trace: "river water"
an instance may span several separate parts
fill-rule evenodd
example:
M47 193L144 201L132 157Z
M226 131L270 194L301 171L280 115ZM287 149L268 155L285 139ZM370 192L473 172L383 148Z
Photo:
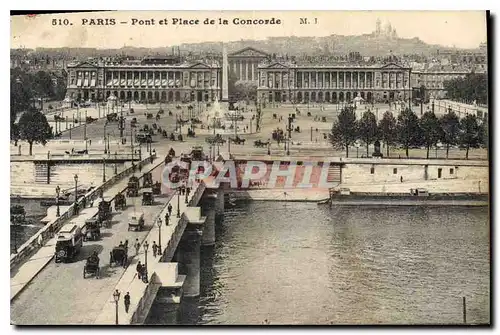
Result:
M24 243L42 228L45 225L39 221L47 215L47 207L41 205L41 201L55 201L52 199L41 199L11 198L11 205L21 205L25 208L26 214L26 222L19 225L15 225L11 224L10 229L10 251L12 252Z
M224 220L217 225L215 247L202 250L201 295L199 299L185 299L176 315L167 312L164 306L155 302L146 323L157 324L173 323L182 324L262 324L266 319L272 324L458 324L463 321L462 296L467 298L467 321L473 323L489 323L490 265L489 220L488 207L358 207L350 206L329 208L312 203L252 202L237 202L232 208L226 208Z

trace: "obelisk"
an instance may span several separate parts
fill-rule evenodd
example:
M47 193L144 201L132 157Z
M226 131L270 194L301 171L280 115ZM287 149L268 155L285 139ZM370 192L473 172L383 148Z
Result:
M222 92L221 107L225 110L227 110L229 102L228 91L228 62L227 51L226 47L223 42L223 46L222 75Z

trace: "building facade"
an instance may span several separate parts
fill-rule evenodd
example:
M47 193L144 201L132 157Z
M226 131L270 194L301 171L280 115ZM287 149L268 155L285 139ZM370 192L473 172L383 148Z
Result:
M384 65L363 66L349 65L302 65L280 62L269 64L260 63L259 70L258 99L262 102L292 102L297 103L318 102L349 102L358 96L370 102L402 100L407 100L411 98L411 88L410 84L411 68L392 63Z
M229 71L234 74L237 80L258 82L258 68L259 64L265 60L269 55L262 51L249 47L248 47L232 53L228 55Z
M122 101L153 102L187 102L194 101L205 102L214 101L216 97L221 99L221 68L218 62L207 63L202 61L189 63L167 57L162 58L147 58L138 62L85 62L68 65L68 73L67 96L78 101L83 100L101 101L112 94Z
M445 81L446 81L458 78L463 78L468 74L473 72L478 73L486 73L485 65L477 65L473 67L462 65L442 65L438 63L432 63L430 64L415 64L412 69L412 87L417 88L424 86L426 90L426 95L430 98L441 99L446 97L446 91L444 85Z

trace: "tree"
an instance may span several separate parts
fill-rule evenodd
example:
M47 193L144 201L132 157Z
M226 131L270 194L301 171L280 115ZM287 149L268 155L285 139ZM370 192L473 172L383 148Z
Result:
M419 127L418 119L411 109L407 108L401 112L397 119L397 126L396 126L398 137L398 142L402 144L405 148L406 153L406 157L409 157L409 146L418 144L421 135L421 131Z
M15 122L18 113L26 110L29 108L31 101L33 97L31 86L32 86L32 81L29 75L25 72L21 70L16 68L16 69L11 70L10 82L10 86L11 124Z
M33 87L35 91L39 97L54 97L55 95L54 88L54 84L52 78L50 74L44 71L39 71L34 75L33 82L34 80Z
M457 144L458 140L458 136L460 131L460 123L459 119L455 113L452 111L440 117L439 123L440 121L440 126L442 130L441 135L441 142L446 145L446 157L448 160L450 144L451 145Z
M387 148L387 155L389 158L389 146L393 144L397 138L396 125L396 120L391 112L385 112L381 121L379 122L378 131L381 138L385 143Z
M460 122L460 129L461 127L460 136L460 143L466 147L466 160L468 157L470 147L476 147L479 142L479 127L476 116L470 114L463 118Z
M338 116L338 120L333 124L330 136L330 141L334 147L339 148L346 148L346 157L348 157L349 151L349 146L354 143L357 137L357 129L356 118L353 107L345 107Z
M22 115L19 121L19 131L20 139L25 140L29 143L29 155L32 155L32 147L33 143L41 143L45 145L48 139L52 138L51 128L48 123L46 117L41 112L36 110L32 108L26 112Z
M369 152L369 145L378 139L378 129L375 115L372 112L368 111L363 114L362 118L358 121L358 135L361 140L366 144L366 152L368 158Z
M447 93L447 97L453 100L462 101L469 103L475 102L482 104L487 104L488 92L488 81L487 74L482 74L470 73L465 76L465 78L456 78L444 82L443 84L444 88Z
M488 115L486 115L483 119L479 126L479 142L487 148L489 148L489 132Z
M245 81L237 81L235 84L234 88L235 90L234 94L239 98L249 99L256 100L257 94L257 85L255 82Z
M17 124L15 123L11 123L10 132L10 139L13 141L15 141L15 144L13 145L17 146L17 143L19 139L19 128Z
M427 150L426 158L428 159L429 155L430 147L435 146L439 140L442 136L442 131L440 127L439 120L433 112L429 111L424 113L419 122L422 134L422 138Z

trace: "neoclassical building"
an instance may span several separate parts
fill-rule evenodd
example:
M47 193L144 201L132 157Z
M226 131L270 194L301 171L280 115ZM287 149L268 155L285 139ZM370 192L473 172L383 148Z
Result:
M237 80L250 81L258 82L258 74L259 70L258 68L259 64L265 60L269 55L262 51L249 47L248 47L232 53L228 55L229 71L233 72L236 76Z
M68 74L67 95L73 99L94 100L102 100L113 94L122 101L163 102L214 101L216 96L221 99L221 67L218 62L208 62L204 61L192 62L183 62L177 57L167 56L169 57L148 57L140 61L120 61L116 62L90 61L68 65Z
M445 81L451 80L457 78L463 78L468 74L473 72L478 73L487 73L487 67L483 64L478 64L473 66L460 64L444 65L437 63L431 63L429 64L414 64L412 67L412 87L418 88L424 86L429 97L438 99L446 97L446 93L444 85Z
M408 100L411 96L410 80L411 76L411 68L392 63L381 65L369 65L357 66L353 64L330 65L322 64L306 64L302 65L282 62L275 62L267 64L261 63L259 67L258 100L265 102L294 102L298 103L313 102L327 102L350 101L358 96L368 101L379 101Z

